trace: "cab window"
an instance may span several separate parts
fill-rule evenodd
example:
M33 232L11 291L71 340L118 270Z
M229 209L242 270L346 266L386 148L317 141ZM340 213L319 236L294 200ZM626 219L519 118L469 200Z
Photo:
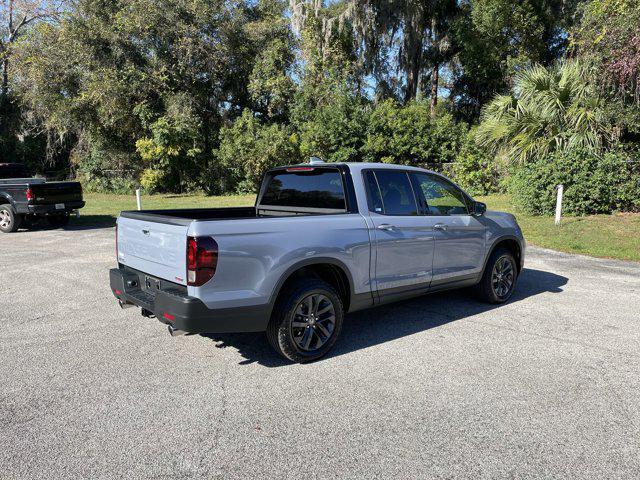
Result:
M368 193L370 210L379 213L386 215L394 215L409 216L418 214L418 210L413 190L408 175L404 171L392 170L376 170L375 172L371 171L365 173L365 183Z
M469 214L467 202L462 191L454 185L443 178L438 176L425 173L411 173L412 178L414 185L422 195L420 199L422 210L431 215L443 216L454 215L465 215Z

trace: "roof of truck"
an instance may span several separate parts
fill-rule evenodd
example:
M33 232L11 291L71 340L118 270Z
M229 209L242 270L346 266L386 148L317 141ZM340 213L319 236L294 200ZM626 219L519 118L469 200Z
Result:
M348 166L353 171L361 171L367 169L378 169L401 170L413 170L434 173L438 173L424 168L398 164L394 164L375 162L319 162L315 163L302 163L294 165L279 167L277 168L300 167L304 166L307 167L344 166Z
M361 169L377 168L398 169L402 169L425 170L424 168L405 165L400 164L396 164L368 162L344 162L343 165L347 165L351 168Z

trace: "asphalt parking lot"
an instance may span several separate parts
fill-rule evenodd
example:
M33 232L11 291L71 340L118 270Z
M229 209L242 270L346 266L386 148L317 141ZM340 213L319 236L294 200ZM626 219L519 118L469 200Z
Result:
M113 228L33 231L1 236L0 301L0 478L17 478L525 478L640 478L640 264L590 259L530 248L517 291L511 303L497 308L478 303L459 292L429 296L348 316L341 340L329 357L311 365L291 365L275 355L262 335L188 336L172 338L156 320L142 318L136 309L120 310L109 289L107 270L115 263Z

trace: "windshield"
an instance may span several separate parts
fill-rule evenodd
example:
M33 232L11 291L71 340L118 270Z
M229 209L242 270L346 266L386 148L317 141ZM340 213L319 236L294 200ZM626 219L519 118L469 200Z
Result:
M25 165L21 164L0 164L0 179L23 178L30 178L31 174L29 170Z

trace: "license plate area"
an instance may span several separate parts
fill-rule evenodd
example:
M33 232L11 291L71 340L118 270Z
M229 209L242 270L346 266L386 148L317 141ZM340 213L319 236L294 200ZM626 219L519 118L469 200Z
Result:
M149 276L145 276L145 282L144 280L143 290L154 296L159 292L161 288L161 284L159 279Z
M57 203L59 204L55 204L55 209L58 210L64 210L65 208L65 204L63 203Z

